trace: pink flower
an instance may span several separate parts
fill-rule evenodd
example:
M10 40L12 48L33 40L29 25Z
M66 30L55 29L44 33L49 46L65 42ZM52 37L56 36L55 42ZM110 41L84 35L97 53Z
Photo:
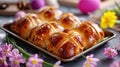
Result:
M10 65L12 67L20 67L20 63L25 63L25 59L23 57L21 53L20 55L18 49L13 49L12 52L12 56L9 57Z
M104 55L108 57L108 58L112 58L118 55L117 51L113 48L109 47L107 48L105 48L104 51Z
M6 61L6 56L2 56L1 58L0 56L0 67L8 67L8 65Z
M96 67L97 66L97 62L100 60L97 58L93 58L94 55L92 54L86 57L86 61L83 63L83 67Z
M60 66L61 62L62 61L57 61L54 65L53 67L62 67L64 66Z
M19 54L19 50L15 48L11 51L13 52L10 52L10 57L15 56L21 55Z
M11 48L12 50L12 45L10 44L6 44L8 43L1 45L0 48L1 56L4 56L9 57L10 56Z
M38 58L38 54L33 55L35 56L29 58L27 63L26 64L27 67L42 67L42 63L44 62L43 59Z
M113 62L110 66L111 67L120 67L120 62L118 61Z

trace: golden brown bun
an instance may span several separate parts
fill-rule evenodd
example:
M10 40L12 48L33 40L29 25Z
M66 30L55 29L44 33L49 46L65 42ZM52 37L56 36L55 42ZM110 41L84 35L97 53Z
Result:
M80 22L76 16L74 14L70 13L63 13L60 18L59 18L57 22L63 26L64 28L68 29L72 29L76 27L76 26L80 24Z
M84 41L80 40L82 39L78 32L72 31L74 30L67 30L67 33L66 31L64 32L58 32L53 34L49 39L47 43L48 43L47 50L62 58L69 58L74 56L78 54L83 51L84 47L83 48Z
M76 28L76 32L77 30L84 39L86 43L85 45L84 43L84 48L87 49L91 47L97 43L103 38L104 38L104 31L99 27L98 26L98 25L89 21L84 21L86 22L83 22L80 24L81 25Z
M39 47L41 47L50 52L60 57L65 59L70 58L80 53L84 50L89 48L93 46L97 43L102 39L105 37L104 32L98 25L90 21L86 21L80 22L76 16L74 14L70 13L63 13L61 16L57 13L58 9L54 7L50 6L46 6L48 7L44 7L41 11L39 11L36 16L36 14L28 14L23 17L19 17L21 18L15 20L14 23L11 24L11 31L15 32L16 33L21 37L29 41ZM61 17L59 18L55 18L59 16ZM39 19L38 17L39 15Z
M43 7L41 10L37 12L37 14L39 18L40 19L45 22L48 21L55 21L58 17L59 19L59 16L63 13L55 7L53 6L45 6L47 7Z
M21 17L15 20L11 25L11 30L16 33L23 38L27 39L30 33L30 30L38 25L40 25L44 22L40 22L42 21L38 19L40 18L36 17L38 16L34 14L28 14L23 17Z
M46 23L40 26L38 26L32 29L31 32L30 36L28 37L30 37L29 40L30 41L40 47L42 47L46 49L47 45L46 43L48 39L53 33L62 31L64 29L55 22L53 21L50 22Z

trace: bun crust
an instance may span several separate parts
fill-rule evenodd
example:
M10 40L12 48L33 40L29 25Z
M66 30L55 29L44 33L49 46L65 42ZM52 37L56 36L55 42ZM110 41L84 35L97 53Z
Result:
M35 45L39 47L41 47L46 50L60 57L65 59L70 58L76 55L93 46L97 43L102 39L105 37L104 32L98 25L90 21L86 21L80 22L76 16L74 14L70 13L64 13L61 15L57 14L58 9L54 7L48 6L46 7L37 13L35 14L28 14L23 17L21 17L13 22L10 27L12 32L16 33L17 34L21 37L29 41ZM60 17L56 19L57 16L59 16ZM38 17L39 15L39 19Z

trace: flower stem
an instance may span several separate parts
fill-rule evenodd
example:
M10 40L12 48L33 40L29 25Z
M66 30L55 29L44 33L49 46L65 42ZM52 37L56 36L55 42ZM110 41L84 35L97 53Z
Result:
M27 52L23 49L17 45L14 39L7 36L6 37L6 41L11 44L16 48L23 54L24 58L28 59L30 56L34 56L33 55Z
M53 64L49 63L45 61L43 63L43 67L53 67Z
M82 55L82 57L86 59L85 55Z

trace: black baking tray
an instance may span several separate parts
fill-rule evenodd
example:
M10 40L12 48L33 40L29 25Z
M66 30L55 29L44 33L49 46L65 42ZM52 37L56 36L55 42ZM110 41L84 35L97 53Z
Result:
M23 41L34 47L47 54L55 58L64 62L68 62L74 60L79 57L92 50L102 45L106 42L112 39L116 36L116 34L112 32L107 30L105 32L104 30L105 34L105 38L101 41L90 48L85 50L77 55L76 55L72 57L67 59L61 58L57 56L52 53L51 53L44 49L35 45L32 43L22 38L16 34L11 31L10 28L10 24L12 23L8 23L6 24L0 25L0 29L1 29L7 33L8 33Z

